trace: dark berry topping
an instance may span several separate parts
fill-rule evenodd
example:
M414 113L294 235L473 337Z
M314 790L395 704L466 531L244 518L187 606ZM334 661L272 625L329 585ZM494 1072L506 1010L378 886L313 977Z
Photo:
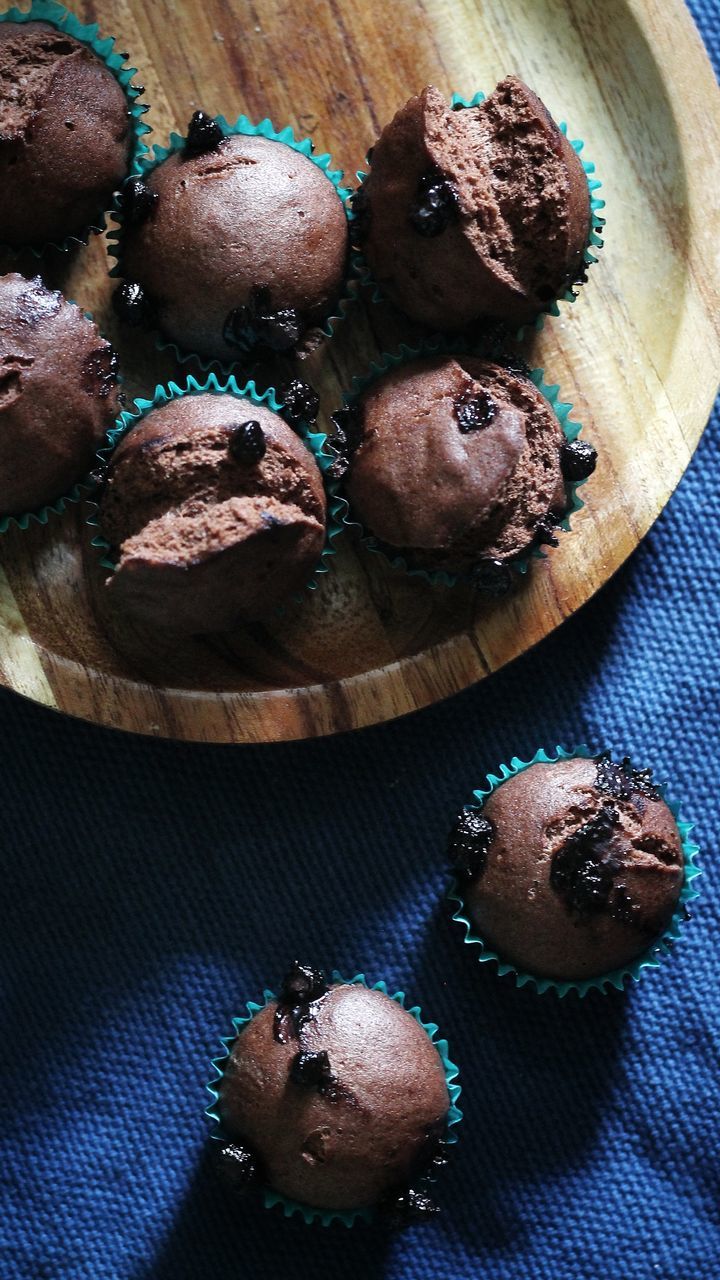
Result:
M273 1030L274 1038L281 1043L287 1043L289 1039L298 1037L303 1027L312 1017L310 1005L327 993L328 987L323 971L295 961L283 980L274 1017Z
M31 328L35 328L44 320L56 314L60 309L64 300L59 290L48 290L39 274L27 282L27 287L19 297L17 304L17 318L23 324Z
M449 1162L448 1145L446 1141L440 1140L437 1145L437 1149L429 1161L426 1172L428 1177L432 1178L444 1168Z
M641 905L632 899L627 890L626 884L616 884L612 902L612 914L614 918L626 924L642 927Z
M626 756L619 765L612 761L610 754L606 752L596 758L596 784L598 789L616 798L629 800L636 793L650 799L658 799L662 796L659 789L653 782L651 769L638 770L633 768L630 759Z
M218 1151L217 1162L218 1171L226 1185L238 1194L244 1194L258 1178L258 1165L255 1157L248 1148L239 1144L234 1143L225 1145Z
M185 156L194 156L215 150L223 140L222 130L215 120L199 109L194 114L189 124L184 149Z
M141 223L151 216L159 200L159 194L151 189L141 178L131 176L124 181L121 188L121 207L125 220L131 225L136 225Z
M470 881L480 876L485 868L488 851L495 833L492 822L476 809L464 809L459 816L449 838L448 853L453 868L461 879Z
M106 485L108 477L109 464L104 462L92 471L88 477L88 482L92 487L95 492L94 495L97 498Z
M413 1223L425 1221L439 1213L439 1207L427 1193L410 1188L394 1198L383 1203L381 1207L388 1223L398 1229Z
M355 191L350 200L350 204L353 215L350 225L350 235L354 243L360 244L367 239L370 230L371 216L371 210L365 187L361 186Z
M552 512L548 512L546 516L536 522L535 529L534 540L537 546L548 545L555 547L558 545L558 533L561 527L562 516Z
M231 455L237 462L251 464L259 462L264 456L266 452L266 442L264 433L259 422L255 420L251 420L232 426L229 444L229 451Z
M274 1015L273 1028L274 1039L280 1043L286 1043L293 1039L297 1039L306 1023L311 1019L309 1004L290 1005L279 1002Z
M152 320L152 310L146 294L142 287L137 282L125 281L114 291L112 298L113 307L120 320L134 327L151 324Z
M473 333L473 347L477 355L500 365L509 375L530 380L532 370L515 347L512 333L503 322L495 320L486 320L478 323Z
M621 869L621 862L613 855L610 847L619 818L616 810L611 806L604 806L600 811L569 836L553 856L550 877L551 887L563 897L569 909L582 914L594 914L607 908L615 877Z
M583 260L580 264L574 277L569 283L570 290L574 299L577 299L579 292L579 287L587 282L588 278L588 264Z
M511 567L501 560L488 558L478 562L474 572L474 579L478 589L494 597L502 597L510 591L513 585L513 575Z
M290 1077L293 1082L304 1087L321 1088L323 1082L330 1082L332 1075L327 1050L313 1052L300 1051L295 1055L290 1068Z
M420 1181L433 1176L437 1172L448 1164L449 1152L449 1144L447 1140L447 1128L444 1123L434 1127L427 1132L426 1138L419 1150L417 1156L412 1165L411 1184L416 1185Z
M303 331L303 324L298 311L294 308L280 308L276 310L257 310L254 315L254 327L257 343L277 352L289 350L296 345Z
M459 428L462 433L467 433L487 427L495 418L497 410L496 402L483 388L470 390L455 402L455 412Z
M289 1005L306 1004L318 999L327 993L328 987L324 972L320 969L295 961L285 976L280 993L281 1002Z
M336 454L335 459L328 470L330 477L337 480L342 479L348 471L351 458L362 442L364 427L362 409L359 404L341 409L330 415L330 419L334 427L334 432L329 442Z
M540 302L545 303L551 302L556 295L556 291L550 286L539 286L536 290L536 295Z
M366 153L366 162L371 163L375 148L373 144L371 147L369 147Z
M223 327L223 338L227 344L248 352L255 346L263 346L274 351L285 351L295 346L303 331L304 325L299 312L294 308L272 308L270 290L264 286L258 286L253 289L248 305L235 308L228 314Z
M288 423L295 428L303 424L309 425L315 422L319 411L320 403L319 396L310 384L295 377L278 389L278 396L282 403L282 413Z
M119 365L117 354L112 346L107 344L89 353L83 361L81 372L81 382L84 389L89 395L96 395L105 400L116 387Z
M434 237L441 234L458 213L458 204L457 195L452 185L436 167L423 174L419 182L415 201L410 211L410 222L418 233L426 237Z
M563 443L560 452L560 460L563 477L569 481L578 481L586 479L595 471L597 460L597 451L588 441L576 440L571 442L567 441Z

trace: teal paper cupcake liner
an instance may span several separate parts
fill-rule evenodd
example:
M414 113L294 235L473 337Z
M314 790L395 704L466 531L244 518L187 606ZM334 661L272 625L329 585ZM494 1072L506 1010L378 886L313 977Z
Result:
M119 442L135 424L151 410L186 395L209 394L229 394L279 413L283 406L272 387L260 394L252 380L241 386L232 375L221 381L215 374L210 374L203 383L190 376L182 386L174 382L157 386L151 399L135 399L135 409L124 411L107 434L107 443L97 454L100 469L105 467ZM305 589L314 590L318 587L318 579L328 571L335 549L333 543L340 530L340 504L335 491L335 482L327 480L326 474L334 459L326 449L326 435L303 427L300 434L323 474L327 499L327 529L325 543L319 562ZM114 571L117 563L111 556L111 544L99 533L92 538L92 545L102 553L100 562L104 568ZM86 523L92 528L100 528L97 502L90 501L92 512Z
M258 136L284 144L311 160L334 186L349 222L353 219L349 202L353 191L342 185L344 176L341 170L332 168L332 158L328 152L316 156L312 139L306 137L298 140L289 125L279 131L267 117L255 125L244 115L240 115L235 123L230 123L223 115L214 118L225 137L239 135ZM235 359L229 361L204 357L193 351L182 348L175 342L159 333L155 344L158 351L169 351L179 364L195 361L204 372L216 371L226 377L239 366L250 363L255 358L253 351L239 353ZM319 331L325 339L331 339L337 325L343 318L355 299L356 284L349 263L344 283L344 291L338 302L336 311L321 324L311 326L312 331ZM151 153L145 154L133 173L145 180L154 169L171 155L184 148L186 137L172 132L168 146L154 145ZM122 277L122 255L123 215L120 200L116 199L113 214L118 226L108 233L108 253L116 260L110 271L111 278Z
M136 172L139 161L146 150L143 136L151 131L141 118L150 108L138 101L145 88L131 83L138 70L128 65L128 55L114 52L116 37L101 38L98 24L85 25L71 12L55 0L32 0L29 10L10 9L0 14L0 22L25 23L31 21L45 22L90 47L117 79L127 96L132 140L127 170L128 174ZM16 253L27 249L39 258L49 249L68 252L77 246L87 245L91 235L101 233L106 230L108 210L103 211L97 221L77 234L71 235L58 242L51 241L39 246L0 246L4 250Z
M450 1102L447 1120L447 1143L457 1143L456 1127L462 1119L462 1112L457 1104L462 1089L457 1082L458 1069L449 1056L448 1041L438 1038L438 1024L424 1021L419 1006L407 1008L405 992L389 993L386 983L382 981L370 984L362 973L346 980L338 971L332 971L331 982L347 985L362 985L370 990L379 991L401 1005L418 1022L436 1048L442 1061ZM215 1076L206 1087L213 1100L204 1113L212 1123L211 1139L218 1141L228 1140L223 1128L219 1112L220 1088L226 1064L236 1039L244 1027L269 1003L277 998L273 992L264 990L262 1003L246 1002L247 1013L233 1018L234 1034L221 1040L223 1052L211 1061ZM314 1223L325 1226L335 1222L351 1228L357 1221L372 1222L377 1216L375 1209L360 1209L352 1211L324 1210L301 1204L266 1188L262 1193L264 1208L280 1207L286 1219L299 1216L308 1226Z
M594 978L580 981L562 981L541 977L518 970L516 966L505 961L479 937L465 910L461 887L455 879L448 894L448 900L457 906L451 918L465 928L465 943L480 947L479 962L493 964L500 976L512 975L518 988L534 987L539 995L553 990L560 999L573 990L582 998L591 990L605 992L612 988L622 991L627 981L638 982L646 971L658 968L680 935L686 915L687 904L700 896L695 883L702 872L696 861L700 848L689 839L693 824L681 819L680 802L669 799L666 794L666 784L657 784L660 792L675 818L681 838L684 861L684 880L676 910L666 930L632 963ZM553 763L578 757L593 758L595 754L584 744L569 751L558 745L550 755L540 748L528 762L513 756L509 765L501 764L498 774L487 774L487 787L473 791L477 808L481 808L488 796L506 780L537 763Z
M69 492L51 503L43 506L35 511L25 513L16 516L12 515L0 517L0 536L4 534L11 528L16 528L24 532L32 524L46 526L51 516L62 516L69 505L78 503L91 492L94 487L93 481L88 477L76 483Z
M79 479L69 492L33 511L17 515L0 516L0 537L13 527L25 532L31 524L46 526L51 516L62 516L70 504L76 504L87 498L95 488L95 482L90 474ZM118 374L117 379L118 392L122 391L123 378ZM84 312L85 317L94 323L93 315L89 312Z
M437 336L420 343L416 348L402 343L396 353L384 353L371 365L368 374L354 376L350 390L343 394L343 407L352 407L373 383L392 369L416 359L441 354L476 354L469 343L462 337ZM395 569L434 585L451 587L459 583L475 584L473 573L455 574L445 570L434 570L409 566L404 556L394 553L392 548L364 530L363 526L354 518L350 504L340 491L341 518L343 526L359 535L362 545L371 552L380 556ZM529 376L548 402L560 424L566 440L570 442L578 438L583 429L581 424L570 418L573 407L571 403L561 400L559 385L545 383L543 369L529 370ZM557 528L569 532L571 517L585 506L576 492L587 480L566 482L567 509ZM548 558L541 547L536 547L506 563L518 578L526 574L532 560ZM332 450L332 436L328 444Z
M603 248L601 233L606 223L600 212L605 206L605 202L598 194L603 183L597 178L594 163L580 157L587 179L590 198L590 226L587 243L583 255L583 261L586 271L598 261L593 250ZM534 320L520 327L514 335L519 342L531 328L539 332L543 328L546 314L556 317L560 314L559 302L574 302L578 295L570 285L559 297L552 300L542 309ZM358 278L360 285L373 289L372 302L380 302L384 295L382 288L373 278L370 268L360 250L355 250L352 259L353 270ZM487 95L480 91L468 98L454 92L451 99L451 107L473 108L481 104ZM569 139L571 145L578 156L584 150L585 142L579 139ZM356 175L361 186L368 174L366 170L358 170ZM557 125L564 135L568 137L568 126L564 121Z

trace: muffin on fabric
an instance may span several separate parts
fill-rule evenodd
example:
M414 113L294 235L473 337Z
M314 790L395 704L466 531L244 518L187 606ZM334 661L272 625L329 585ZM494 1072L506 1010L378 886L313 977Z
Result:
M117 606L148 624L187 634L229 630L272 613L281 602L306 585L322 553L326 528L326 499L320 470L305 444L279 414L238 395L205 393L184 395L146 413L121 441L112 456L98 511L99 526L117 556L117 566L107 585Z
M65 496L92 469L97 450L118 413L117 358L111 345L101 335L96 324L58 292L47 289L39 277L29 280L18 273L0 276L0 515L23 515Z
M451 1104L443 1059L429 1035L412 1014L382 991L358 983L327 982L321 971L295 962L285 979L278 999L273 998L242 1027L229 1052L219 1084L217 1112L225 1145L220 1166L238 1186L254 1177L272 1191L302 1205L326 1211L351 1212L383 1205L387 1211L422 1215L436 1208L420 1185L445 1162L445 1140Z
M569 443L550 405L523 368L498 364L475 356L445 354L412 359L393 368L372 381L352 405L335 416L340 454L336 474L344 474L344 490L352 517L387 548L402 555L409 567L460 573L481 572L491 580L504 581L503 568L542 540L550 542L567 505L565 480L589 475L595 464L595 452L589 444Z
M69 235L81 235L111 205L113 193L127 175L131 143L131 131L128 98L114 75L88 46L45 22L0 23L0 233L0 243L16 247L61 241Z
M130 179L122 196L123 220L120 267L125 280L113 296L118 313L126 322L156 325L165 337L185 351L230 362L257 345L280 351L293 349L305 331L330 316L343 290L348 254L347 217L336 187L312 160L283 142L237 132L226 137L213 120L197 112L184 145L138 179Z
M411 318L441 330L457 330L485 316L520 325L531 319L584 274L584 254L591 227L590 191L580 159L539 98L516 76L507 76L480 106L452 110L432 85L410 100L385 128L371 153L371 169L354 201L356 237L374 277L388 297Z
M684 880L684 856L677 822L647 770L635 770L627 759L616 765L606 753L594 759L578 757L531 765L499 784L479 809L466 809L460 816L451 837L450 848L460 878L464 907L484 943L496 951L502 960L531 975L565 981L592 979L633 963L665 932L677 907Z

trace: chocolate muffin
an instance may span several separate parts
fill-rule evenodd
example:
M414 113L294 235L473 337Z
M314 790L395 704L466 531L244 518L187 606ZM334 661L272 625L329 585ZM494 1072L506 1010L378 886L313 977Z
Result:
M99 503L99 524L117 556L117 566L107 585L116 605L147 624L189 634L229 630L272 613L282 601L306 585L321 556L325 537L326 502L321 474L312 454L279 414L233 394L184 395L148 412L123 439L111 459L107 481Z
M336 415L341 455L338 472L345 472L344 489L354 517L383 544L404 556L409 566L460 573L479 572L491 582L504 583L507 563L540 541L553 542L557 525L568 503L563 472L588 475L595 463L595 453L589 445L569 444L548 402L523 370L460 354L424 357L397 366L371 383L353 407Z
M93 467L96 451L119 412L116 356L110 344L102 338L96 325L57 291L48 290L39 277L29 280L15 273L0 277L0 515L20 515L37 509L67 494Z
M282 142L240 134L224 137L215 122L199 113L191 123L186 144L148 173L144 184L131 179L123 196L124 224L121 245L121 270L127 281L115 294L116 309L125 321L155 323L169 340L204 357L230 360L258 345L279 351L292 349L305 331L332 313L342 292L348 253L347 219L341 199L331 181L312 160Z
M322 972L296 963L287 975L279 999L271 1001L244 1026L231 1048L219 1086L218 1114L225 1146L220 1163L237 1182L247 1183L253 1173L265 1187L303 1205L329 1211L353 1211L382 1204L388 1209L433 1212L434 1204L415 1186L445 1162L444 1141L451 1104L441 1056L425 1030L402 1006L381 991L358 984L326 983Z
M442 330L456 330L482 317L495 317L519 325L531 319L584 273L584 254L591 227L590 192L581 161L538 97L517 77L509 75L481 105L451 111L438 90L430 86L406 104L383 131L371 154L371 169L354 201L356 235L375 279L394 302L413 319Z
M88 46L44 22L0 23L0 190L0 243L16 247L61 241L70 235L81 235L112 204L112 195L128 171L131 137L128 101L120 82Z
M460 877L465 908L483 941L518 970L564 982L591 979L633 963L665 932L677 907L684 878L684 859L678 825L647 770L634 770L626 759L619 765L603 754L595 759L574 758L553 763L537 763L504 781L485 801L481 810L469 809L462 813L450 840Z

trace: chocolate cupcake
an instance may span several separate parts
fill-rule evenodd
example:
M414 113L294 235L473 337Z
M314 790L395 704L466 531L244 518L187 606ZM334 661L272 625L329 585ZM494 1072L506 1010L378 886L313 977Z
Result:
M583 164L536 94L515 76L508 76L479 105L452 110L437 89L429 86L405 105L383 131L371 154L371 168L355 201L355 233L374 278L389 298L412 318L439 330L457 330L487 316L520 325L530 320L584 275L584 254L591 234L591 197Z
M267 996L264 1007L248 1006L252 1017L235 1021L239 1035L227 1043L228 1055L216 1062L220 1078L211 1090L218 1101L209 1114L219 1122L220 1166L238 1190L256 1181L290 1210L300 1208L311 1220L314 1210L328 1218L377 1209L403 1217L424 1216L435 1211L426 1183L445 1162L448 1130L461 1116L454 1104L459 1093L444 1042L433 1043L436 1027L425 1027L416 1010L407 1012L400 996L389 998L383 983L369 989L362 978L328 983L321 971L296 963L287 975L278 998Z
M130 100L118 78L89 45L47 22L0 22L0 190L0 242L15 248L63 241L70 236L81 236L111 206L113 193L128 173L133 142Z
M170 152L155 150L160 162L146 168L142 179L130 179L121 197L123 226L119 252L121 273L126 279L114 296L119 315L128 322L154 325L181 350L230 363L257 346L281 352L294 348L308 328L321 324L336 308L344 287L348 253L347 219L338 184L340 176L310 157L309 148L291 144L292 134L265 136L248 123L233 129L198 112L192 119L186 139L173 138Z
M627 759L616 765L607 753L595 758L563 753L555 761L540 753L528 768L515 760L502 781L494 779L490 794L477 794L483 805L463 810L451 836L450 849L458 876L463 914L481 942L517 973L582 987L608 980L619 986L629 971L637 976L639 962L661 949L684 894L694 897L687 884L698 872L690 865L694 847L683 844L689 828L679 823L648 769L636 770Z
M326 535L326 501L321 472L311 452L280 414L242 392L180 394L173 398L161 388L155 403L126 434L112 455L96 518L117 562L107 585L116 606L149 625L187 634L224 631L266 616L307 584L320 559Z
M48 290L39 277L29 280L16 273L0 277L0 516L23 516L67 495L92 469L96 452L118 413L117 359L111 345L102 337L96 325L57 291Z
M594 469L596 453L588 444L566 439L561 422L526 370L459 353L424 356L400 362L371 380L336 418L338 458L336 474L344 475L344 491L352 516L389 554L400 556L409 568L475 575L477 581L493 590L505 591L513 579L508 566L542 542L552 543L571 500L565 484L585 478Z

